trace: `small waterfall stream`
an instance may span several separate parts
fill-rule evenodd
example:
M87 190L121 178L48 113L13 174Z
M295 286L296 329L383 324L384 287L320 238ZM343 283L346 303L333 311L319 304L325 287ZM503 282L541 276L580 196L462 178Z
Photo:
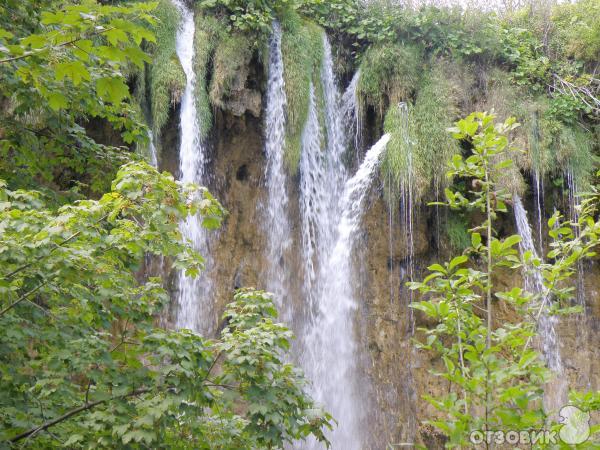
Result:
M291 244L291 229L288 216L288 205L289 201L286 189L286 176L284 164L286 100L283 72L283 61L281 49L281 40L282 34L280 24L274 20L272 33L269 43L268 81L266 96L265 125L265 144L266 164L265 175L267 190L267 201L262 205L265 219L264 228L267 238L267 253L269 261L266 277L267 289L275 294L275 299L280 305L287 292L287 284L286 254ZM285 306L281 309L283 318L288 319L289 310Z
M532 265L524 273L526 290L534 294L542 294L538 305L540 312L538 319L538 329L541 342L541 349L548 367L556 377L556 381L547 387L545 395L545 404L548 410L554 410L566 401L566 385L563 381L563 365L560 353L559 339L556 329L558 322L557 317L546 314L547 302L551 301L545 294L542 273ZM521 253L531 252L533 259L538 257L526 211L519 196L515 194L513 197L515 220L518 232L521 238L519 245Z
M319 120L313 83L310 86L309 109L307 120L302 134L301 143L300 176L300 207L302 230L302 248L304 268L304 292L306 299L304 306L309 318L314 314L318 293L317 277L319 264L319 257L325 254L329 241L328 237L331 226L331 219L328 209L328 192L324 189L327 181L327 158L321 147L323 142Z
M359 151L362 138L362 118L360 108L360 103L357 90L360 77L360 70L357 70L347 88L341 98L341 109L344 125L347 129L353 132L354 136L354 146L357 152ZM349 132L347 136L351 136Z
M369 150L355 175L346 182L340 204L341 217L337 227L337 237L331 253L321 270L323 286L319 300L317 315L306 337L306 351L303 361L303 365L309 377L314 383L314 395L336 419L340 425L333 432L331 437L334 448L347 450L360 449L364 434L360 428L361 416L367 413L366 400L361 395L366 389L357 385L358 372L356 367L357 351L354 322L354 313L358 305L354 293L354 266L351 259L364 210L364 202L377 169L380 157L391 137L387 133Z
M193 13L181 0L172 0L181 15L181 22L176 34L176 52L186 77L186 83L180 107L180 142L179 161L180 181L188 183L202 184L204 180L205 149L200 141L200 131L195 99L195 73L193 68L195 23ZM212 290L212 284L210 278L203 272L200 276L193 278L180 274L178 281L178 308L176 318L176 326L180 328L187 328L204 333L209 333L212 325L212 312L207 300ZM204 257L206 269L211 266L210 254L207 250L207 237L205 231L202 227L200 217L192 216L180 225L182 233Z
M570 220L576 223L579 219L579 213L578 209L579 205L577 181L572 169L571 169L566 172L566 180L567 184ZM576 283L576 296L577 304L583 307L585 313L585 299L584 270L583 261L580 260L577 264ZM580 229L579 228L575 227L574 232L577 237Z
M408 105L404 102L397 104L401 120L400 137L405 143L407 149L406 156L406 175L402 180L400 184L400 216L399 214L400 225L406 236L407 257L404 275L405 280L412 282L415 278L414 224L415 222L414 179L412 144L410 134ZM407 308L409 320L407 332L411 335L414 334L414 316L412 308ZM414 296L413 290L407 290L406 295L408 304L412 303Z

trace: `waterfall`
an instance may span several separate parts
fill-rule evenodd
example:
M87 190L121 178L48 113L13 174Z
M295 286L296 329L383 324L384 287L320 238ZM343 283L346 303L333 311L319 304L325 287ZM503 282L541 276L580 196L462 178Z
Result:
M323 139L320 126L313 83L310 87L309 108L307 120L301 136L300 185L300 207L302 230L302 249L304 268L304 292L306 296L305 308L310 316L314 313L316 302L318 259L326 250L327 237L325 234L329 232L331 218L328 209L328 192L324 189L327 178L327 161L325 153L321 149Z
M544 250L543 231L543 227L542 223L544 219L543 208L544 210L543 202L544 190L544 186L543 179L537 169L533 173L533 185L534 195L536 206L537 230L538 246L540 254L543 254Z
M415 217L414 187L415 183L414 176L412 156L412 142L410 136L408 105L404 102L398 103L398 108L401 119L401 124L399 132L406 148L406 175L402 180L400 184L400 224L405 234L407 251L406 268L403 275L410 282L414 281L415 273L414 242L414 227ZM414 314L412 308L408 308L408 333L412 335L414 332ZM408 304L412 303L414 296L413 290L407 290L407 300Z
M366 399L360 395L366 391L365 386L358 386L358 379L356 367L357 349L354 325L354 313L358 305L353 289L354 269L351 258L364 210L364 202L373 178L376 174L380 157L391 137L387 133L368 151L356 174L346 182L340 201L340 219L337 225L336 239L328 258L321 268L323 287L320 293L317 315L306 336L306 353L303 361L306 372L313 383L314 395L336 419L339 424L330 437L334 448L348 450L363 448L361 443L364 435L360 428L361 416L367 412Z
M265 219L264 224L264 230L267 238L267 249L269 261L266 277L267 289L274 293L277 301L281 302L286 293L287 284L286 253L291 244L291 229L288 217L288 196L286 190L286 177L284 165L286 99L283 72L283 62L281 48L281 28L278 22L274 20L272 33L269 44L268 82L266 96L265 127L265 144L266 164L265 175L267 190L267 199L263 207Z
M362 136L361 134L362 130L362 118L360 108L360 104L357 89L360 78L360 70L357 70L342 97L341 102L341 106L342 116L344 120L344 126L349 130L354 131L354 146L357 151L360 147Z
M153 134L151 130L149 130L148 133L148 146L150 163L153 167L158 168L158 158L156 146L155 146Z
M340 98L334 74L331 48L325 33L323 39L324 54L321 71L321 82L323 87L326 133L326 147L323 148L324 140L321 131L317 101L313 84L310 84L308 117L302 134L301 145L300 176L301 174L300 197L302 232L302 245L304 264L304 289L307 299L305 306L310 315L314 313L320 285L319 268L330 252L335 240L335 228L339 215L339 200L346 177L346 171L342 161L342 155L345 150L346 138L340 112Z
M193 12L179 0L172 0L181 15L181 22L176 34L176 52L186 77L186 83L180 109L180 149L179 153L180 165L180 181L187 183L203 184L204 180L205 149L200 141L200 131L195 99L195 74L193 69L195 24ZM176 326L180 328L188 328L200 332L209 332L212 324L211 312L207 300L212 290L210 279L203 274L193 279L180 272L178 282L178 308L176 320ZM199 251L205 259L205 266L210 267L209 253L207 249L207 236L201 225L201 218L197 215L189 217L179 225L184 238L190 241L195 249Z
M525 287L528 292L542 295L536 307L540 309L537 325L541 342L542 352L548 367L557 377L556 383L547 389L545 402L548 409L553 410L560 406L566 399L566 386L564 382L563 367L559 346L559 338L556 331L558 321L557 317L546 314L546 304L551 300L545 293L545 288L541 271L532 265L525 271ZM530 252L533 258L538 258L533 239L532 232L525 209L519 196L516 193L513 197L515 220L518 232L521 238L519 245L521 253Z

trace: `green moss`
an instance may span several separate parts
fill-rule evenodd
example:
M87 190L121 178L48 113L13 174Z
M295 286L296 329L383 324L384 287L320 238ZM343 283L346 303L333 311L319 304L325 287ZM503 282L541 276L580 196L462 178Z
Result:
M417 88L422 70L422 52L420 47L413 45L393 44L372 47L367 50L363 57L361 64L361 75L358 87L358 93L365 103L375 107L382 113L387 104L394 104L400 101L407 101Z
M304 21L294 12L288 12L282 19L283 34L282 39L282 51L284 66L284 78L287 101L287 120L285 162L290 173L297 173L300 156L300 143L302 130L307 118L308 111L310 82L313 81L318 96L320 88L320 70L323 53L322 39L323 30L313 23Z
M157 43L151 50L153 57L150 75L151 111L153 131L157 141L167 120L171 105L179 101L186 85L186 77L176 53L176 33L180 18L177 8L168 0L161 0L155 12L158 22L154 30Z

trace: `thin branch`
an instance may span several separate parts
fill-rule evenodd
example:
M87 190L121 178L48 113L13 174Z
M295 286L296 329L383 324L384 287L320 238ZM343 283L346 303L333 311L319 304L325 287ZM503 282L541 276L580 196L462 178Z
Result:
M71 410L59 417L55 419L48 421L41 425L24 432L8 440L13 443L21 440L42 431L44 431L51 427L64 421L80 413L88 410L112 400L123 399L139 395L150 392L151 389L145 388L143 389L139 389L124 395L108 398L110 399L99 400L91 403L87 403Z
M48 284L48 281L44 281L37 286L21 296L20 298L0 311L0 317L4 315L7 312L18 304L22 301L27 299L27 297L28 297L36 292L45 285Z
M48 254L41 255L33 259L29 262L20 266L4 277L3 279L7 280L11 278L19 272L29 267L35 263L49 256L56 250L62 247L77 237L83 232L80 230L53 247ZM107 219L110 214L111 213L107 213L94 223L93 222L93 226L97 225Z
M81 35L76 38L69 41L56 45L48 47L44 47L38 51L34 51L26 52L21 55L0 60L0 64L5 63L11 62L26 58L31 56L36 55L53 48L60 48L71 45L75 44L77 42L87 38L97 36L107 32L116 29L113 27L103 30L94 32L89 36Z

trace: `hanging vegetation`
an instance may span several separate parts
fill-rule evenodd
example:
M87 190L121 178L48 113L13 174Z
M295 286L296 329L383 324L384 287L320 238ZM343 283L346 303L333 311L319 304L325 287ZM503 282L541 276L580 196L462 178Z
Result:
M210 102L207 86L207 80L209 73L210 65L216 46L226 33L222 21L216 17L205 15L201 12L197 11L195 17L196 32L194 37L195 43L194 50L195 48L194 69L196 80L195 93L201 138L205 138L212 126L212 109Z
M300 158L300 143L302 130L308 114L311 80L319 93L320 81L319 77L323 51L322 36L323 30L315 24L304 20L296 13L291 11L282 18L283 35L282 40L282 53L284 65L284 78L287 103L287 111L285 160L290 173L296 173Z
M180 18L177 8L168 0L161 0L155 12L158 21L154 31L156 35L156 44L151 50L153 58L153 63L150 67L150 75L151 83L150 87L152 120L153 133L156 138L160 137L168 118L170 107L179 101L184 91L186 80L185 74L177 56L175 40Z
M440 60L423 81L417 95L414 105L408 106L394 104L388 111L384 124L385 131L392 134L381 168L383 181L391 184L386 191L395 192L409 179L412 184L412 192L417 200L423 198L431 187L439 188L445 186L447 165L453 155L460 150L456 142L446 131L458 113L457 102L464 87L451 82L448 73L453 67Z
M378 112L382 114L388 105L392 105L400 101L407 101L417 88L422 71L422 53L420 48L413 45L396 44L370 47L363 57L360 68L361 75L358 87L359 94L365 103L376 108Z

